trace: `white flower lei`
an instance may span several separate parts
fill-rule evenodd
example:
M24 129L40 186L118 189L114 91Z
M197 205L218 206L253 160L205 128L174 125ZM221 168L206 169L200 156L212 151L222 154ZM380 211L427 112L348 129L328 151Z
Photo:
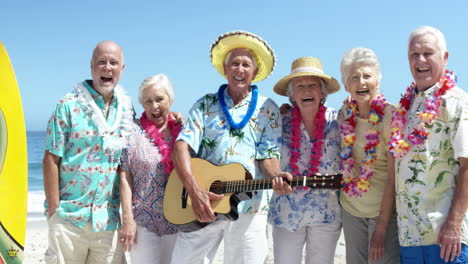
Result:
M126 95L124 89L118 84L114 89L114 95L116 98L118 106L117 109L117 113L112 127L109 126L105 118L101 109L97 105L86 87L80 82L74 87L73 91L77 96L78 103L89 118L96 126L98 130L98 135L103 137L106 144L110 149L119 150L125 147L127 142L127 136L130 132L130 128L133 123L133 108L130 97ZM113 133L119 131L122 133Z

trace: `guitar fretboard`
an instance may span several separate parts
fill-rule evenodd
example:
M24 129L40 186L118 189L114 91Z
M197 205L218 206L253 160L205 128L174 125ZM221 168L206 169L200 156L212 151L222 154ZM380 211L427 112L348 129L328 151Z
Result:
M229 193L247 192L250 191L272 189L272 180L266 179L260 180L250 180L228 181L214 181L210 187L210 191L218 194ZM293 187L303 186L313 188L340 188L341 174L334 174L325 176L321 175L311 176L298 177L294 177L292 181L284 180L287 182Z

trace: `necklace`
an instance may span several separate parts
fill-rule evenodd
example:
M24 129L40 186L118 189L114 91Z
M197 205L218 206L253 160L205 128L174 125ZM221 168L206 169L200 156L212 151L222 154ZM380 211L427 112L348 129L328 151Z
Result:
M224 114L226 117L229 124L231 128L236 129L241 129L245 127L248 122L251 118L255 110L257 105L258 93L258 89L256 85L251 85L252 91L252 98L248 109L246 114L240 123L235 123L232 117L227 108L224 98L224 92L228 85L224 84L220 86L220 87L217 94L218 98L219 101Z
M164 171L166 174L170 174L174 167L171 158L172 148L174 145L175 140L181 130L181 126L172 119L169 114L168 118L167 125L171 133L172 140L170 146L164 138L163 134L159 130L154 123L149 120L144 111L140 119L140 123L145 130L149 137L153 139L154 145L157 146L162 157L161 162L163 165Z
M322 148L324 141L325 114L327 108L321 103L315 117L314 122L315 129L313 135L315 140L312 145L311 156L309 161L310 167L308 170L310 176L315 174L319 172L320 160L323 154ZM302 176L300 172L297 163L299 159L300 155L301 139L301 125L302 119L300 111L297 105L294 105L292 112L291 129L290 156L289 162L291 169L291 174L296 177Z
M417 113L417 116L421 122L417 124L409 135L405 136L403 130L407 123L407 112L408 112L416 92L416 85L414 82L407 88L405 93L400 100L399 104L393 112L391 125L392 129L391 140L388 144L389 146L389 150L395 158L402 158L407 154L412 146L420 145L427 139L428 135L427 127L428 127L439 113L439 108L441 104L441 96L445 95L451 88L455 87L457 80L455 74L451 71L446 70L444 75L441 79L439 83L442 83L442 87L436 87L434 94L428 97L425 102L425 111Z
M131 103L131 99L126 95L124 89L118 84L114 89L114 96L116 97L117 105L117 112L112 126L109 126L101 110L97 105L88 90L89 89L94 89L85 81L76 85L73 91L77 96L77 100L79 103L82 110L87 114L89 118L97 128L99 135L104 138L107 146L112 149L117 150L124 148L127 142L126 139L131 127L133 123L133 107ZM118 130L121 133L117 133Z
M353 100L346 99L344 103L345 107L344 120L340 127L340 131L342 140L343 148L341 155L341 170L343 171L342 186L343 191L350 197L357 196L361 197L363 192L367 192L370 186L369 180L375 172L373 164L377 159L377 155L376 148L380 142L379 139L380 131L373 128L377 125L382 122L386 99L381 95L377 95L371 102L371 107L368 121L373 127L370 129L365 131L365 138L367 141L363 150L365 153L365 157L362 161L363 165L359 167L359 176L355 177L352 172L355 162L352 156L352 151L356 138L355 134L356 120L356 116L358 115L357 102Z

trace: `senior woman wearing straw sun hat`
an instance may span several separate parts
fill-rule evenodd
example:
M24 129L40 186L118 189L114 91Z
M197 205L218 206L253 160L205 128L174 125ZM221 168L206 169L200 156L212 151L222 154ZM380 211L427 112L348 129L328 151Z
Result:
M400 259L396 216L394 212L395 197L394 176L394 163L386 144L390 139L390 124L393 106L387 102L379 90L381 75L380 65L376 55L372 50L360 47L352 49L345 53L341 63L342 81L351 98L346 99L340 113L340 129L342 137L342 157L343 185L340 197L342 207L343 227L346 243L346 259L348 264L375 263L386 263L391 264L400 263Z
M224 263L242 263L257 264L264 263L267 254L266 217L268 206L269 192L263 191L254 192L251 200L240 202L238 206L239 218L235 221L218 220L211 207L210 200L222 199L222 196L201 189L192 174L190 152L196 157L205 159L216 165L222 165L235 162L242 164L254 179L281 177L288 177L287 173L281 173L278 159L281 130L281 121L278 107L272 100L259 94L257 86L250 84L265 79L274 70L275 56L270 46L258 36L248 32L236 31L221 35L213 44L211 50L211 62L218 72L227 79L227 84L221 85L217 92L205 95L195 103L190 111L185 125L176 141L173 156L174 164L180 179L191 199L193 212L199 222L210 223L203 228L192 232L179 232L172 260L173 264L190 263L211 263L220 243L224 239ZM277 190L281 187L274 186Z
M335 79L324 73L319 59L311 57L303 57L295 60L292 64L291 73L277 82L274 88L275 92L284 96L288 96L293 106L288 112L282 115L283 128L282 132L283 142L281 150L281 164L282 170L290 172L293 176L307 176L319 173L324 174L333 174L339 172L340 137L337 120L337 111L327 108L324 104L328 95L339 90L340 86ZM273 227L274 258L276 263L302 263L302 253L305 244L306 248L305 263L333 263L335 250L341 231L341 210L338 200L338 190L323 189L318 190L305 187L293 189L292 193L286 194L288 190L281 195L275 193L271 199L268 220ZM281 183L283 179L276 178Z

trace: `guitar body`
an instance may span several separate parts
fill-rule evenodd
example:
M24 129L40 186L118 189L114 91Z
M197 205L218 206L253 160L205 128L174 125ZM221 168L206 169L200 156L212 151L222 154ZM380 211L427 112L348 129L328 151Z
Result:
M207 225L209 223L201 223L197 221L192 209L191 200L184 188L175 169L170 174L166 187L164 197L164 214L166 219L173 224L178 225L180 230L186 232L197 230ZM245 180L246 174L245 168L239 163L232 163L221 166L217 166L205 160L197 158L192 158L192 173L200 189L205 191L209 191L212 184L218 181L222 182L226 181ZM242 200L232 193L225 193L223 199L219 200L211 201L212 210L217 214L218 219L231 220L236 220L238 216L237 213L237 204Z

